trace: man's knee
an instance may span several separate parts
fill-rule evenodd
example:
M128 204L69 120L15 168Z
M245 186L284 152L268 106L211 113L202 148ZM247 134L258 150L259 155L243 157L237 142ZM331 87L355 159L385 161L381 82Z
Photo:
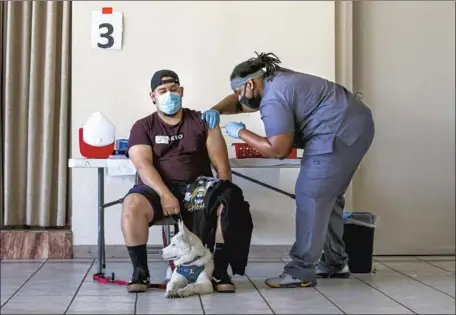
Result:
M136 193L131 193L125 197L123 204L122 215L123 218L136 217L143 217L148 219L148 222L152 221L154 214L152 207L150 203L144 195Z

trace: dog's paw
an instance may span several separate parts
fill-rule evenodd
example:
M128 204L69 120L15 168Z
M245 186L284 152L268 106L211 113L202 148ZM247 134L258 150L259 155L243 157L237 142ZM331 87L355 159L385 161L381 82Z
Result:
M173 298L178 297L178 294L176 290L167 290L165 293L165 298Z
M194 294L193 285L190 284L183 288L177 290L177 295L180 297L186 297L190 296Z

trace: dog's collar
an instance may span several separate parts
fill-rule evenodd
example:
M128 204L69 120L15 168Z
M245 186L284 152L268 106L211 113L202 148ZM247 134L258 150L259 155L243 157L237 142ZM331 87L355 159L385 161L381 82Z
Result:
M189 266L196 261L201 258L203 257L201 256L197 256L196 258L189 262L185 262L187 263L180 265L183 266Z

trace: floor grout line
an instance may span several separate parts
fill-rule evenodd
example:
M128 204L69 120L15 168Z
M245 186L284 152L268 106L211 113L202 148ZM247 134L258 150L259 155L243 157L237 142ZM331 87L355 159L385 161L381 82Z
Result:
M134 293L136 294L135 298L134 309L133 314L137 315L135 314L137 314L137 306L138 298L139 294L138 293Z
M408 278L424 285L447 296L453 299L455 299L456 298L443 291L418 279L414 278L410 276L383 263L377 261L377 263L379 263L388 268Z
M198 296L200 303L201 308L203 313L203 315L207 314L206 313L204 306L204 305L201 295L198 295Z
M274 310L268 301L257 286L255 284L252 280L248 275L246 272L245 276L250 282L254 288L255 288L257 292L261 297L269 308L271 310L272 314L276 314Z
M76 290L69 304L65 310L63 314L67 314L67 313L75 299L86 278L88 274L92 268L95 261L95 259L93 259L91 263L82 280Z
M346 312L333 301L327 296L318 289L318 285L312 288L319 293L333 305L343 313L341 314L347 314Z
M456 274L456 271L449 270L435 264L429 261L422 259L418 257L417 258L418 260L426 263L430 265L440 269L444 271L450 272L451 273ZM454 260L453 262L456 264L456 263Z
M357 280L375 290L383 295L388 298L405 308L414 314L418 314L410 308L389 295L382 291L378 288L374 286L359 278L352 274L352 277Z
M32 273L28 279L26 280L25 281L12 295L1 305L0 309L7 305L7 304L22 288L30 281L32 277L38 273L38 271L42 269L44 265L48 262L48 259L42 263L40 267L38 267L36 271Z

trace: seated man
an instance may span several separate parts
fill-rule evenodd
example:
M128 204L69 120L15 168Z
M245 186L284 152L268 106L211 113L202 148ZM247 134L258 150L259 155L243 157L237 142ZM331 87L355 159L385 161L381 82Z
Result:
M146 292L149 281L146 246L148 238L148 229L153 223L166 217L181 214L187 227L192 230L193 211L185 211L184 200L187 184L192 184L200 176L212 177L211 163L216 170L218 179L231 181L231 173L226 144L219 127L210 130L198 112L181 107L183 91L176 73L168 70L162 70L155 73L151 80L151 98L157 108L156 112L137 121L131 129L127 152L138 172L140 181L127 194L124 200L122 215L122 230L133 265L133 276L127 288L129 292ZM215 248L214 258L215 268L213 276L214 289L219 292L235 292L235 287L227 272L229 261L224 243L220 217L223 207L220 203L216 209L218 218L214 217L218 222L215 233Z

